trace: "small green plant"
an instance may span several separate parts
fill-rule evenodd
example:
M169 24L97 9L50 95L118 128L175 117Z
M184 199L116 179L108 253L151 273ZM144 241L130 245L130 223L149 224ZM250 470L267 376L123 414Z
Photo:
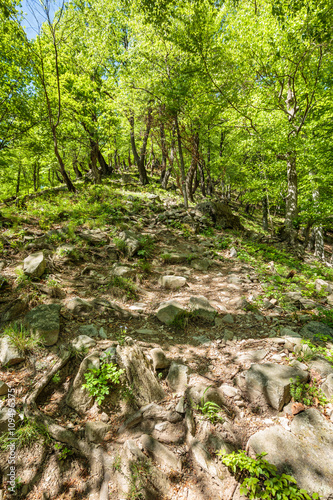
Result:
M17 422L17 427L15 430L15 439L7 432L2 434L0 438L0 450L6 451L13 441L17 449L29 447L34 443L42 438L45 443L48 443L50 440L50 436L44 426L26 418L21 423Z
M137 288L133 281L128 278L126 278L119 276L113 276L110 281L110 286L113 287L124 290L126 292L126 296L130 299L132 298L133 299L137 298Z
M143 495L150 471L151 467L151 462L146 458L138 459L130 463L130 490L128 496L128 500L137 500L145 498Z
M145 260L152 259L154 253L155 247L155 242L151 236L147 235L148 236L144 236L139 239L140 248L137 253L141 258Z
M15 274L16 272L17 277L15 281L17 287L23 287L28 285L31 284L31 278L24 273L23 269L19 268L17 269L15 269Z
M121 252L124 256L126 252L126 245L125 240L121 239L117 237L114 237L113 239L113 243L114 243L116 247L119 250L120 254Z
M59 384L61 379L59 372L57 372L52 378L52 382L55 384Z
M205 396L206 392L210 389L210 386L205 389L205 390L201 398L201 400L199 405L197 405L197 409L206 417L209 419L212 424L219 420L223 422L225 420L218 414L220 413L222 409L218 404L211 401L206 401L205 403Z
M91 368L88 372L84 374L86 381L86 383L82 386L88 390L90 395L96 398L97 404L99 405L103 402L105 398L109 393L110 389L110 385L116 385L120 384L121 375L124 373L124 370L118 368L116 364L112 363L108 363L104 362L99 369L95 368Z
M142 273L146 274L150 274L152 269L151 263L149 261L142 259L140 259L137 264L138 264L138 268L142 271Z
M19 325L16 323L7 326L1 335L9 337L11 341L19 351L24 353L33 351L36 347L42 343L40 339L37 338L35 334L30 334L30 332L25 329L23 325Z
M292 397L294 401L302 403L308 406L316 405L319 404L324 406L329 403L329 401L324 394L321 389L316 386L316 381L315 377L311 383L301 383L298 376L295 383L292 378L290 381L290 392Z
M171 254L169 253L163 253L160 255L160 259L166 263L170 262L171 258Z
M119 455L117 455L114 460L112 465L113 469L114 470L118 472L120 472L121 468L121 456Z
M223 462L235 476L237 481L241 483L240 494L245 495L251 500L263 499L290 500L318 500L320 496L316 493L310 495L303 489L298 488L296 480L291 476L286 474L278 475L276 466L263 459L264 453L257 455L255 459L248 457L243 449L239 451L226 454L222 451L217 453L222 457Z
M121 326L120 328L121 328L119 332L115 332L114 335L119 344L120 345L124 345L127 334L127 328L126 326L124 327Z
M55 443L54 446L55 449L59 452L58 456L59 460L64 460L69 456L74 454L74 451L68 448L61 444Z

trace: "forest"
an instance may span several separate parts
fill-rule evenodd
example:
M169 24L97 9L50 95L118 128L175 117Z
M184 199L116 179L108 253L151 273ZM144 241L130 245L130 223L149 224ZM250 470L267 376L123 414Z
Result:
M0 72L0 154L1 198L5 200L65 183L69 191L75 192L75 181L84 178L96 184L103 182L103 178L135 167L142 185L148 184L155 175L163 189L175 189L182 193L185 207L192 201L196 191L210 197L217 189L227 200L234 192L250 212L255 205L262 208L264 230L273 224L271 215L282 217L284 237L293 243L301 230L306 244L311 240L318 258L323 258L323 234L332 227L332 1L287 0L219 1L205 0L149 0L122 1L116 0L64 1L53 16L51 0L27 3L38 25L36 36L28 38L23 27L22 8L17 0L1 1Z

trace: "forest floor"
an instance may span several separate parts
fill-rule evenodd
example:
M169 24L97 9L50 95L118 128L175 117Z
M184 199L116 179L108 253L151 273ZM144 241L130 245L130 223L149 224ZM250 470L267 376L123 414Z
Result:
M16 478L16 495L29 500L110 498L119 500L140 498L217 499L243 498L231 469L222 464L217 451L224 448L229 452L248 448L249 438L260 431L278 425L289 430L296 413L290 404L276 410L265 398L250 398L245 375L255 363L303 367L309 374L313 397L293 393L291 404L299 404L302 412L314 407L333 429L333 401L323 395L321 388L333 370L332 341L333 313L332 293L333 269L317 261L307 252L301 260L274 236L262 232L258 218L242 214L242 206L236 207L246 231L223 230L204 220L198 225L185 214L177 195L151 188L144 189L133 183L126 186L119 180L100 186L89 186L74 195L63 192L26 201L25 207L1 207L3 215L12 222L1 231L2 253L0 259L1 287L0 292L1 338L9 335L17 348L23 352L21 362L0 368L0 381L15 390L17 415ZM127 380L129 391L113 389L99 406L95 400L83 413L68 404L68 396L84 357L116 347L119 367L126 348L135 344L150 362L152 373L163 392L154 410L141 410L140 397ZM96 451L102 449L111 465L97 487L89 456L68 445L67 437L55 439L51 426L42 426L25 411L29 397L45 376L47 380L36 399L37 410ZM28 344L25 317L28 311L42 305L60 305L60 333L56 344L48 346L40 342ZM0 399L2 498L8 498L8 441L3 410L9 403L5 393ZM23 270L23 259L41 250L46 260L46 270L40 278L29 277ZM156 313L160 305L172 299L187 311L169 325L161 322ZM321 322L327 335L307 342L308 350L292 341L311 322ZM205 297L215 312L205 318L189 313L192 298ZM170 380L169 366L187 366L185 386L180 390ZM140 245L131 258L119 234L125 231L134 232ZM151 349L162 348L167 361L164 367L153 370L154 358ZM210 387L218 389L220 405L210 408L204 396ZM180 288L168 289L160 283L164 276L182 277ZM79 352L70 347L83 334L91 338L91 346ZM332 368L330 373L313 364L319 349ZM102 433L97 440L89 438L88 423L101 423ZM48 374L59 364L66 349L71 350L70 360L48 379ZM143 444L147 435L166 448L156 452ZM189 405L191 389L199 395L195 405ZM127 423L138 410L141 415L133 426ZM326 499L328 489L318 490ZM292 471L297 479L298 469Z

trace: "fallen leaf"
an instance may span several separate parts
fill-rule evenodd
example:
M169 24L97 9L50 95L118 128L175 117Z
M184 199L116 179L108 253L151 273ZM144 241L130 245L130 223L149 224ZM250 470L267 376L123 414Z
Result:
M292 406L292 414L295 415L296 415L301 412L305 410L305 406L301 403L293 403Z

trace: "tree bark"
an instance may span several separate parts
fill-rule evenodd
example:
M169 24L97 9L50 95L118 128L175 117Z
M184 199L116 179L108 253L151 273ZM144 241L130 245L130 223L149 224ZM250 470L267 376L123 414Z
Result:
M149 183L149 182L145 166L145 161L147 146L149 135L151 129L152 121L152 112L151 108L148 108L147 115L146 127L143 140L142 146L140 152L140 157L137 151L135 139L134 122L134 117L132 114L129 119L131 129L130 134L132 150L134 158L134 162L138 168L139 172L140 181L143 186Z
M184 160L182 148L181 137L179 127L178 118L176 114L175 119L175 124L177 136L178 147L180 163L181 176L182 180L182 186L181 184L184 201L184 205L187 210L188 207L188 202L186 189L185 180L186 182L185 171Z
M268 205L267 194L265 193L262 200L263 219L263 229L264 231L268 231Z
M298 195L297 176L296 161L296 157L294 152L287 153L287 181L288 185L287 190L286 204L285 225L286 230L289 236L290 242L295 245L297 235L297 231L294 225L298 212Z

